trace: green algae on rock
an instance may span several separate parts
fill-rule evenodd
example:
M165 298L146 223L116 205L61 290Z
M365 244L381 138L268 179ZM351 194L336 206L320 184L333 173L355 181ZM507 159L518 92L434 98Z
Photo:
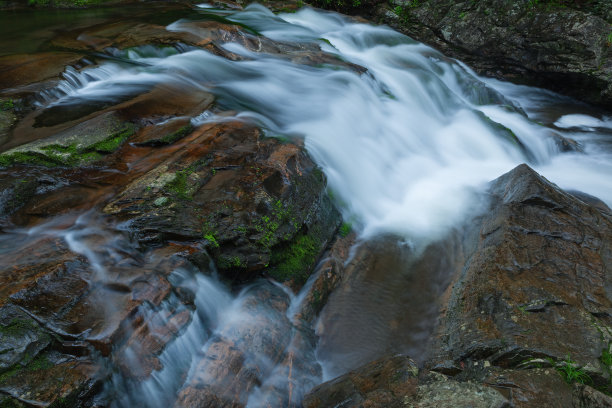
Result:
M290 143L281 143L273 138L264 138L258 129L238 123L202 125L184 139L184 147L154 169L128 186L106 206L105 211L130 220L139 240L150 243L177 240L200 241L205 245L220 269L228 276L242 280L256 273L266 273L280 280L295 280L297 285L304 283L319 256L338 227L341 218L325 191L326 182L323 174L300 147Z
M11 165L22 164L39 165L51 167L60 166L74 166L83 165L94 161L118 149L124 141L128 139L135 131L136 127L131 123L119 119L115 113L109 112L79 124L65 131L47 138L34 141L14 148L0 154L0 166L6 167Z

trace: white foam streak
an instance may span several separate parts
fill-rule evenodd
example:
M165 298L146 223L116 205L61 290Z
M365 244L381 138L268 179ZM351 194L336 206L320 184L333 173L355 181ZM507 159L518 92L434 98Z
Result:
M226 49L247 58L241 61L231 61L200 50L169 56L147 52L155 58L131 56L151 66L125 68L106 79L101 77L91 82L74 79L71 94L91 98L104 98L121 88L169 82L178 82L217 93L221 106L238 111L238 120L255 120L275 134L304 137L307 148L328 176L330 188L342 204L344 215L362 225L365 236L391 230L417 241L432 239L465 218L475 205L474 192L482 189L484 184L525 161L559 185L601 196L608 190L609 166L596 164L610 161L610 150L601 150L594 138L578 138L586 155L563 153L558 140L572 135L565 127L599 136L598 129L609 127L609 119L572 114L559 117L553 130L531 120L532 113L566 100L550 92L479 77L466 66L387 28L352 22L338 15L305 8L296 13L275 15L260 5L251 5L241 12L218 11L227 19L247 25L271 38L285 41L316 42L328 53L368 69L365 73L341 65L308 66L247 49L238 44L225 44ZM169 30L198 32L195 24L179 21L168 26ZM192 120L196 124L218 120L219 116L208 112ZM101 71L118 69L112 63L95 69ZM78 75L95 77L95 70L82 70Z

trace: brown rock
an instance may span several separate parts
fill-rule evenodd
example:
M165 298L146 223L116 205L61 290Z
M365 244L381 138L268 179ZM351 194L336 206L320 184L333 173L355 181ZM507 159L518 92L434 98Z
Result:
M365 363L395 352L418 356L418 361L424 361L430 337L434 329L446 286L457 269L455 259L461 256L457 237L453 235L447 241L431 245L420 254L415 254L409 246L402 243L398 237L392 236L379 237L363 243L353 249L354 253L343 269L341 282L331 295L322 312L317 327L319 338L319 356L328 363L330 372L334 374L342 374Z
M105 207L105 212L131 219L139 239L144 242L163 242L169 239L196 241L200 240L206 243L219 268L234 277L245 278L249 272L271 267L268 272L280 280L294 279L303 283L339 223L339 216L324 191L325 177L300 147L293 144L283 144L272 138L263 138L257 129L238 123L205 124L180 141L180 147L162 163L129 185ZM295 252L295 245L302 245L304 250L301 256L289 263L288 254Z
M284 313L290 302L287 295L278 287L268 283L262 283L250 288L249 293L244 294L242 303L234 319L219 330L209 342L203 359L199 362L185 386L180 392L175 407L245 407L250 392L270 374L270 370L282 359L290 340L291 326Z
M397 355L372 362L333 380L322 384L314 388L303 400L303 407L308 408L318 408L338 406L349 407L403 407L404 396L416 394L418 382L417 376L419 371L414 361L403 355Z
M15 88L35 83L58 78L67 65L71 65L76 63L81 59L82 55L71 53L46 52L46 53L13 55L0 57L0 89L11 88Z
M525 165L521 165L495 181L491 186L492 205L489 213L475 221L466 236L465 255L466 263L462 274L456 278L449 304L440 329L442 354L457 360L469 359L490 359L493 364L511 368L527 358L546 356L561 360L568 355L582 365L600 366L599 357L608 344L607 330L611 303L606 292L610 279L612 223L610 216L562 191Z

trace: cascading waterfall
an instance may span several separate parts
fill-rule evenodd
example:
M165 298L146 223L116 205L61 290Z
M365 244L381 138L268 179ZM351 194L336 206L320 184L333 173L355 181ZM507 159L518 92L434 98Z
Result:
M205 90L217 95L217 112L204 112L191 120L195 125L210 121L235 120L255 121L271 136L303 138L309 152L326 173L329 186L347 219L353 221L365 238L381 233L397 233L417 246L435 239L479 207L478 193L486 183L525 161L563 188L581 190L612 204L612 151L609 140L612 133L612 118L554 109L559 100L570 106L575 103L549 92L478 77L468 67L389 29L355 22L338 15L305 8L296 13L275 15L260 5L251 5L243 11L221 11L202 5L203 15L213 14L248 27L273 40L299 44L314 44L333 58L322 64L304 64L281 55L250 49L235 43L223 44L226 50L242 57L232 61L201 50L157 51L152 48L133 50L117 55L118 60L78 71L69 67L59 85L41 96L44 106L72 105L85 101L117 101L127 94L137 93L165 83ZM216 278L197 275L189 269L177 269L169 276L174 286L189 288L195 295L195 311L188 326L160 355L161 368L138 386L118 373L112 377L116 406L170 406L181 386L193 379L196 359L221 337L232 338L259 321L254 316L276 315L267 306L252 307L260 282L233 296ZM61 233L72 251L87 257L98 279L109 279L106 263L122 254L93 252L85 237L97 234L109 242L120 236L86 229L77 222L75 227ZM248 343L243 351L254 368L264 373L264 381L248 397L250 407L264 406L267 390L284 376L260 354L256 346ZM288 311L284 318L288 323L302 298L287 296ZM167 27L173 31L190 31L189 21L180 20ZM309 385L322 379L305 372L302 377ZM50 226L41 226L38 233L60 234ZM238 112L231 118L215 115L224 109ZM302 390L291 397L299 400ZM129 348L124 357L131 361Z
M275 15L262 6L252 5L241 12L217 11L226 18L247 26L274 40L317 44L324 51L337 57L339 63L313 66L294 63L277 55L251 51L236 43L224 44L227 50L242 56L243 60L231 61L200 50L151 58L132 53L128 57L147 64L146 68L132 66L95 81L72 80L59 86L72 89L55 103L70 103L71 98L93 99L110 97L120 89L163 83L179 83L216 93L221 108L238 110L237 119L257 121L271 134L305 138L306 147L328 176L329 186L342 205L345 217L361 225L364 237L383 232L399 233L417 242L433 239L461 220L478 205L473 193L495 178L522 162L527 162L563 188L581 190L612 203L612 167L609 149L602 149L599 135L610 132L610 119L561 115L546 119L536 117L538 111L566 99L546 91L480 78L464 65L387 28L352 22L343 17L306 8L294 14ZM563 138L573 138L582 148L564 153L560 145ZM88 76L90 71L118 70L118 65L104 64L100 67L81 71L81 76ZM191 30L187 21L179 21L168 26L172 31ZM193 122L213 121L221 119L207 112ZM365 72L342 65L344 61L364 67Z

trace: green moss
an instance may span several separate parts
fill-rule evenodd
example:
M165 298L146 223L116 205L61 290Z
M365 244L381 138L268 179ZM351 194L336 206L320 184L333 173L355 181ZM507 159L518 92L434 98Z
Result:
M38 151L25 151L21 152L7 153L0 155L0 167L6 167L18 164L24 164L49 167L66 166L70 167L92 162L101 158L103 154L108 154L118 149L122 143L134 133L136 127L132 124L128 123L117 132L102 141L86 147L79 148L76 143L65 145L53 144L41 147Z
M6 100L0 101L0 110L3 111L9 111L14 109L15 108L15 104L13 100L11 99Z
M20 363L16 364L6 371L0 375L0 384L17 375L20 374L28 375L28 372L32 372L42 370L46 370L50 368L54 365L47 357L46 355L40 355L24 367Z
M27 319L20 319L16 318L11 320L7 326L0 325L0 334L11 336L20 336L34 330L38 330L39 328L37 324L31 320Z
M85 154L94 152L105 153L111 153L119 148L135 131L135 127L132 123L128 123L120 130L108 138L93 145L86 149Z
M217 265L220 269L226 270L231 269L242 268L246 268L246 263L238 256L227 256L223 255L218 258Z
M315 311L320 311L323 305L323 299L320 292L319 291L315 289L313 292L312 306Z
M219 247L219 245L216 239L214 234L210 233L208 233L204 235L204 239L205 239L209 242L212 247L217 248Z
M352 230L352 224L349 222L343 222L339 230L339 235L344 238L345 237L349 235L349 234Z
M188 189L187 181L188 177L193 171L187 169L176 172L174 179L165 186L167 190L171 191L178 197L182 199L192 199L191 195Z
M289 226L290 225L295 229L294 233L299 229L299 225L292 216L292 210L290 206L285 207L281 200L278 200L271 205L273 207L271 216L263 215L255 224L255 230L263 234L261 238L258 240L258 244L263 247L269 249L277 243L280 237L276 234L280 226L290 220ZM291 237L292 233L287 238L287 239Z
M45 355L41 355L31 362L26 368L27 370L32 371L46 370L52 367L53 367L53 363L48 360L48 359Z
M167 134L160 139L161 144L171 144L190 134L194 128L191 124L182 127L176 131L172 133Z
M310 274L310 270L316 261L319 251L319 246L317 241L312 237L308 235L300 235L287 247L283 250L278 250L273 253L271 259L272 267L268 269L268 274L278 281L294 280L299 283L304 283Z

